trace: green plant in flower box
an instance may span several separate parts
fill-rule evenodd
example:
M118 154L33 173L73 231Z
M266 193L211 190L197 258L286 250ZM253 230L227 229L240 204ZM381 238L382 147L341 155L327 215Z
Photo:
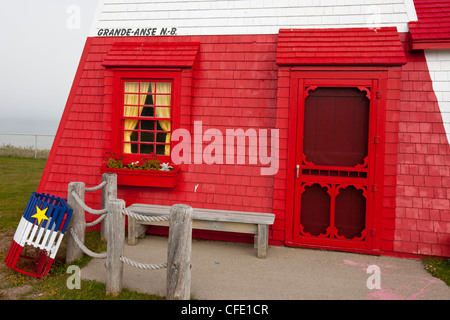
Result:
M142 160L133 162L126 164L123 163L123 157L116 157L114 153L107 153L106 166L107 168L120 169L129 169L148 170L167 171L171 171L175 169L167 163L160 163L160 160L158 160L156 154L152 154L148 157L142 158Z

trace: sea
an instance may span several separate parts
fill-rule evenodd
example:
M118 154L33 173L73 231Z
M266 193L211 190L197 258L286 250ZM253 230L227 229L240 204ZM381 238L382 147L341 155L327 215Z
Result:
M30 118L0 118L0 147L4 145L12 145L16 147L22 147L27 148L29 147L34 148L36 136L37 134L37 149L50 150L52 146L54 138L56 134L59 123L59 119L54 120ZM39 136L44 135L46 136Z

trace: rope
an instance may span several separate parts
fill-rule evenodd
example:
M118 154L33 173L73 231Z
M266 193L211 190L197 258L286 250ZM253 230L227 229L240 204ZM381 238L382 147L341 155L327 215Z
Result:
M123 214L127 215L138 220L142 221L155 222L163 221L167 221L169 220L169 216L168 215L160 216L150 216L138 214L129 210L129 209L124 208L126 209L123 209Z
M106 216L106 214L101 215L97 220L96 220L92 222L88 223L86 223L86 227L91 227L96 225L102 221Z
M85 187L85 191L90 192L98 190L104 187L107 183L108 182L104 181L103 182L99 184L100 185L94 187L88 188Z
M156 270L164 268L167 268L167 263L157 264L143 264L135 261L123 256L121 256L120 259L121 261L130 265L137 268L151 270Z
M106 209L96 210L89 207L79 198L78 194L74 191L72 191L72 195L79 205L83 207L84 210L92 214L99 215L101 215L106 213L109 211Z
M83 244L75 233L73 228L70 228L70 232L77 245L78 245L83 252L92 257L95 258L105 259L107 257L107 253L106 252L102 253L96 253L90 250Z

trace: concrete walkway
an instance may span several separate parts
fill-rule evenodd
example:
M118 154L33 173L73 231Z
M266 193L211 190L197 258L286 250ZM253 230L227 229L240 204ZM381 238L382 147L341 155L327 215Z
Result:
M269 247L267 259L257 259L252 244L197 240L193 239L191 294L193 298L203 300L325 300L450 300L450 287L424 270L421 262L417 260L318 250L282 247ZM124 287L141 292L156 294L166 296L166 269L154 270L144 270L135 268L125 264L123 281ZM167 237L147 236L139 241L136 246L125 245L125 256L141 263L162 263L167 261ZM103 259L93 259L81 272L81 278L105 282L105 268ZM378 266L381 285L380 289L369 289L367 285L368 279L375 274L367 271L369 266Z

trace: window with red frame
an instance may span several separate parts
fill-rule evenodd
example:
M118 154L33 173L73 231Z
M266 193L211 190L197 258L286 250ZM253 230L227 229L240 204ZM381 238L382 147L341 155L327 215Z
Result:
M121 127L122 137L120 140L120 147L124 156L132 155L139 156L148 156L152 154L159 156L170 156L170 147L173 117L173 80L165 79L161 80L151 79L139 80L132 79L121 81L122 90L121 105Z

